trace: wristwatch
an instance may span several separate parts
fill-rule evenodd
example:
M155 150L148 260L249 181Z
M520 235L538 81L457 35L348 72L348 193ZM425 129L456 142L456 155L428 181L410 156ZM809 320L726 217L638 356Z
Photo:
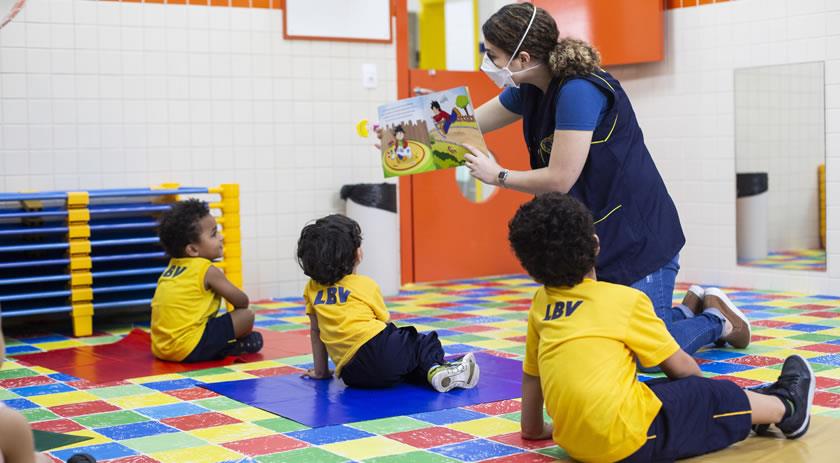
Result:
M498 180L499 185L503 187L506 187L506 182L510 173L510 171L506 169L502 169L499 173L497 178Z

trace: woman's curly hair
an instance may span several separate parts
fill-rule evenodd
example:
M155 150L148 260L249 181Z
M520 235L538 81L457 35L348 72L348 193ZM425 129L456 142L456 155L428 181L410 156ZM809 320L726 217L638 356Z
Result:
M298 263L306 275L324 286L331 286L346 276L352 273L356 264L357 250L361 246L362 238L360 226L356 221L340 214L334 214L319 219L314 223L304 226L298 241L297 252Z
M158 226L158 234L160 242L166 252L170 257L177 258L184 257L186 246L190 244L199 242L201 231L199 227L199 222L211 213L207 203L194 198L174 203L170 209L162 214Z
M537 8L537 13L533 23L519 50L528 52L531 57L546 63L554 77L561 78L585 75L598 70L600 66L600 54L593 46L584 41L570 37L560 38L557 26L551 15L541 8ZM529 3L514 3L503 7L489 18L481 27L486 41L512 55L526 30L532 16L535 6Z
M557 287L569 287L580 283L584 277L595 265L598 245L591 213L580 201L566 194L553 192L540 195L521 206L509 224L509 240L515 254L530 276L543 285Z

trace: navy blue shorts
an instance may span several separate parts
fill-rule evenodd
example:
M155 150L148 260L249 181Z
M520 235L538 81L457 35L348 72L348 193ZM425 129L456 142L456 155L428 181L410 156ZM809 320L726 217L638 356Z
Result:
M649 428L647 442L637 451L622 462L670 462L675 460L704 454L725 448L746 438L751 430L751 408L746 393L735 383L725 380L715 380L693 376L677 380L655 380L646 383L663 404L661 409Z
M197 345L193 350L182 362L189 363L221 359L227 356L229 351L235 346L235 333L232 320L230 313L210 319L205 326L204 331Z

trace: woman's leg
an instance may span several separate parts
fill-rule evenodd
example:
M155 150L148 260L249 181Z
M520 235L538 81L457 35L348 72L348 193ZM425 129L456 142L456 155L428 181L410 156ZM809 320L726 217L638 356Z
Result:
M715 342L721 335L723 324L721 319L710 314L702 314L695 317L693 311L682 305L672 307L675 282L679 269L679 255L676 255L671 261L655 272L638 281L631 286L646 293L653 303L656 314L665 323L666 327L683 350L691 355L703 346Z

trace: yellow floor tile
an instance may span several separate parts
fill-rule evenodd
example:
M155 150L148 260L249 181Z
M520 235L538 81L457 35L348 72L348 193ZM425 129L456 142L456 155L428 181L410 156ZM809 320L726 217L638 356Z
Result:
M98 400L100 399L96 396L83 391L74 391L72 392L67 392L51 394L39 396L27 397L27 399L43 407L50 407L60 405L72 404Z
M220 426L189 431L189 434L215 444L230 442L275 434L275 432L260 426L249 423L241 423L237 424Z
M818 376L821 376L836 379L840 379L840 368L835 368L833 369L825 370L818 372Z
M130 382L137 384L141 384L157 382L162 381L168 381L181 380L185 378L185 376L175 373L171 373L173 374L168 374L138 378L130 380Z
M85 346L86 344L77 340L67 340L63 341L60 341L43 343L33 344L33 346L46 351L55 350L74 347L78 347Z
M390 455L410 452L417 449L397 441L380 436L371 437L319 446L323 449L334 453L355 461L359 461L379 457Z
M124 409L131 409L172 404L182 402L178 399L169 395L161 393L154 393L150 394L129 396L107 399L105 400L108 402Z
M777 380L779 375L779 371L767 368L760 368L756 369L737 372L729 374L732 376L766 382L773 382Z
M222 447L214 446L204 446L153 453L149 456L162 463L215 463L223 461L242 461L242 455Z
M251 422L268 419L273 419L278 417L276 415L254 407L244 407L235 409L225 410L223 413L228 416L244 421Z
M446 427L481 437L489 437L520 431L520 426L518 422L513 421L497 417L490 417L480 419L451 424Z

